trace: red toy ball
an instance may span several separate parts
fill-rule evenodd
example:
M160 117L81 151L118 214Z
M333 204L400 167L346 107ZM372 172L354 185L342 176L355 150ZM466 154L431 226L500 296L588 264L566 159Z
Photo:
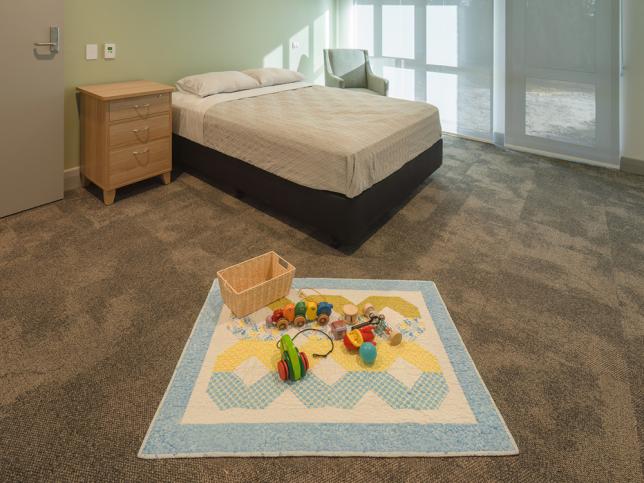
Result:
M374 330L374 326L370 325L359 329L355 329L348 332L344 335L343 342L346 348L349 350L355 351L359 349L361 345L365 342L370 342L376 345L374 341L375 337Z

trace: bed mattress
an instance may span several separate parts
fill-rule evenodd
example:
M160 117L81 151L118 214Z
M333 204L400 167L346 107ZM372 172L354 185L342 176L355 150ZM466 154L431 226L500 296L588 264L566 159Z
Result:
M441 138L441 128L437 109L429 104L388 98L362 93L301 83L295 83L203 98L180 92L173 94L173 129L176 134L250 164L300 185L319 190L331 191L353 198L393 173L431 147Z

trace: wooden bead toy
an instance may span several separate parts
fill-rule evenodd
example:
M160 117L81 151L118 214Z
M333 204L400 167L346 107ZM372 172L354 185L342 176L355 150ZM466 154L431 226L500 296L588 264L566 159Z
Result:
M284 330L288 327L289 323L292 323L294 315L294 309L291 304L282 309L276 309L273 314L268 316L266 320L267 324L271 324L277 327L281 330Z
M303 326L306 321L307 303L304 301L299 301L295 306L295 316L294 321L295 325L299 327Z
M267 326L273 326L283 330L287 329L289 325L294 325L301 328L307 322L316 321L321 325L326 324L329 320L332 311L333 305L324 301L317 304L314 302L301 301L296 304L289 304L282 308L275 309L273 313L266 318L266 322Z
M325 325L329 321L332 311L333 305L327 302L320 302L317 306L317 320L319 325Z
M313 321L317 319L317 304L314 302L307 302L306 305L306 311L305 315L307 321Z
M343 308L344 319L346 323L352 325L356 323L358 319L358 309L355 305L351 304L346 304Z

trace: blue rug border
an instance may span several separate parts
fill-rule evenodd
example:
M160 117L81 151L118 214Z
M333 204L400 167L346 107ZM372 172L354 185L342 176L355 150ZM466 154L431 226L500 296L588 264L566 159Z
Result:
M397 424L279 423L200 425L181 425L180 421L188 402L216 325L211 322L217 320L223 304L217 282L214 282L138 454L142 458L167 458L213 456L437 456L498 455L518 455L518 448L481 378L433 282L424 281L373 280L300 278L294 280L293 289L309 287L339 289L421 291L457 377L478 423L473 425L437 424Z

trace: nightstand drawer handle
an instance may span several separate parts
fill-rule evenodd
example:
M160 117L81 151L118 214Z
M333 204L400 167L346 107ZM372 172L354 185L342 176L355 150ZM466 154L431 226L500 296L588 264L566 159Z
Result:
M137 104L133 105L133 109L136 110L138 115L141 116L143 115L138 110L143 108L147 110L146 111L144 115L144 117L147 117L149 115L149 111L150 105L149 103L145 103L147 104L139 105Z
M130 131L135 135L138 140L143 142L147 142L149 138L149 126L147 126L141 129L134 129ZM138 135L140 134L138 133L143 133L142 132L146 134L145 139L140 139L143 137Z
M133 151L132 153L137 161L138 164L143 167L147 166L149 163L149 152L149 148L147 148L141 151ZM148 155L145 159L145 162L142 162L138 157L144 155Z

